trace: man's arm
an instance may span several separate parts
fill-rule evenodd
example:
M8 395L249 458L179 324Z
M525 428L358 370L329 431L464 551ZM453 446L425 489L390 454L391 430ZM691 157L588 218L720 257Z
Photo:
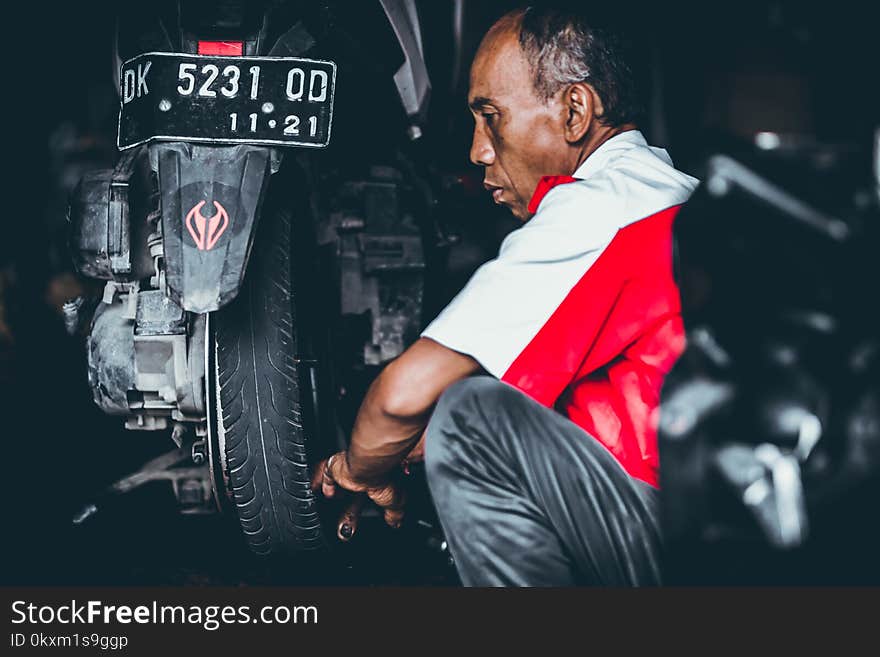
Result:
M479 363L473 358L450 349L430 339L421 338L389 365L372 384L358 412L346 458L346 474L352 481L365 487L380 484L385 481L387 473L399 464L418 440L440 395L448 386L481 370Z

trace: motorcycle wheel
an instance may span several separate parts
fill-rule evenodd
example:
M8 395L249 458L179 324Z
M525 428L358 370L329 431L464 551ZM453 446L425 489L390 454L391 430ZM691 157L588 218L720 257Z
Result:
M323 548L326 544L314 494L310 487L310 453L317 452L304 421L304 403L312 392L304 389L299 354L297 313L298 297L295 293L296 270L292 250L292 215L286 210L266 208L261 219L244 283L235 301L212 316L214 343L214 398L208 401L216 404L217 445L227 493L236 511L248 546L255 554L270 555Z

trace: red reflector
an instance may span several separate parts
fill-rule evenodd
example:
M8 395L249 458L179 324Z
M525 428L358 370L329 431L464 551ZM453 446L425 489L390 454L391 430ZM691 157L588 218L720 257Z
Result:
M238 56L242 56L243 48L243 42L239 41L199 41L197 53L201 55L215 55Z

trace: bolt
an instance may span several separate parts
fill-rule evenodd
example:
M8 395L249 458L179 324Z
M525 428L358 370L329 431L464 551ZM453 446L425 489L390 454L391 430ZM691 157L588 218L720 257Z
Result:
M272 113L275 109L273 103L269 102L265 102L262 106L261 109L263 113L268 114Z
M205 445L203 441L199 443L194 443L192 447L191 456L192 460L195 465L200 465L205 462L206 458L204 451Z
M165 112L169 111L171 108L171 104L169 100L165 99L161 99L158 106L160 110L160 111Z

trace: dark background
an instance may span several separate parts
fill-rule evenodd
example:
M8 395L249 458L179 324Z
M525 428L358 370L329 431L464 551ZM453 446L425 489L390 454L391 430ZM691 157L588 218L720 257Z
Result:
M65 198L84 171L113 162L117 103L112 83L111 44L114 5L103 2L19 4L5 31L4 149L5 207L0 217L0 486L4 512L0 582L23 584L64 583L103 584L308 582L299 564L269 564L251 559L240 540L235 522L214 517L178 517L170 492L160 486L144 489L82 529L71 526L71 514L107 484L169 446L162 436L122 430L120 420L102 415L93 404L87 385L83 344L63 331L59 305L81 290L65 252ZM837 3L807 6L799 2L756 2L623 5L615 9L636 40L650 115L642 127L652 144L667 148L679 168L701 177L706 156L718 150L748 149L758 131L773 131L813 142L836 144L857 154L856 175L867 175L871 138L878 124L877 23L865 3ZM466 68L454 73L451 64L451 2L421 2L427 55L435 89L426 140L443 169L452 174L475 173L467 161L471 122L466 106ZM343 581L372 584L425 582L412 533L385 543L384 529L369 523L363 528L360 550L352 550ZM464 239L451 260L451 280L461 283L479 262L491 256L501 237L515 224L486 200L476 203L472 215L448 218ZM474 0L465 11L464 68L487 26L514 2Z

